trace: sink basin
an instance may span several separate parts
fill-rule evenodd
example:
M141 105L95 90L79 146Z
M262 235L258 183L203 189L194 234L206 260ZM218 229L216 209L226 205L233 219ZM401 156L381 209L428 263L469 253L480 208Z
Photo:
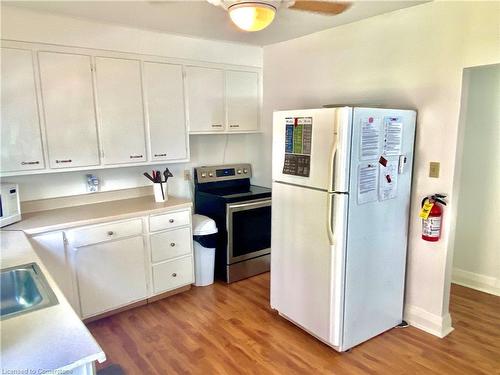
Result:
M0 270L0 319L4 319L58 304L58 300L46 280L38 265L35 262L23 265Z

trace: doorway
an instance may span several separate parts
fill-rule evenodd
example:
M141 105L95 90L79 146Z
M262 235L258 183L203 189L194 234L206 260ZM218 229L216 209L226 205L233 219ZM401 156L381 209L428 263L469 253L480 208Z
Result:
M452 283L495 295L500 297L500 64L468 68L464 70L464 81L461 119L462 123L460 147L457 151L457 160L460 170L458 181L456 186L457 202L452 278Z

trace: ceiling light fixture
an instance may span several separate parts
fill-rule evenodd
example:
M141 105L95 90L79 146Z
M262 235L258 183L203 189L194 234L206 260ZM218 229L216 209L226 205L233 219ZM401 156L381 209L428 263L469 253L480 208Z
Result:
M231 5L228 9L230 17L234 24L243 30L253 32L262 30L270 25L274 19L276 11L276 8L268 4L257 2L244 2Z

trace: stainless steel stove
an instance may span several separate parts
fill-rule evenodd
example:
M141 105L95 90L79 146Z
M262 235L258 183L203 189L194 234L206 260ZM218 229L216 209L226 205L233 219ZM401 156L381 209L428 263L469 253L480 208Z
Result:
M271 223L271 189L250 184L252 169L250 164L238 164L234 165L208 166L195 168L195 212L209 217L215 220L218 228L218 235L216 251L215 270L216 277L229 283L269 271L270 267Z

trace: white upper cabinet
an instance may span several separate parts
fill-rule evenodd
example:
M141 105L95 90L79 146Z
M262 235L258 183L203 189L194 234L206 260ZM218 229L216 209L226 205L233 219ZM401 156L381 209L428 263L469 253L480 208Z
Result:
M100 132L104 165L134 163L146 161L146 149L141 76L140 60L96 57L96 77L98 112L100 124Z
M44 169L44 161L38 112L32 52L28 50L5 48L1 48L1 168L2 172L40 169Z
M259 129L259 119L260 115L259 104L259 77L256 72L240 71L226 71L226 87L227 105L228 131L255 131Z
M253 132L259 130L260 120L260 90L259 73L255 71L243 71L198 67L186 67L188 113L189 117L189 132L194 134L199 133L238 132Z
M62 168L91 166L99 164L99 158L91 66L91 57L86 55L47 52L38 53L47 142L48 146L49 164L51 168Z
M216 132L225 131L225 110L224 87L224 70L218 69L188 66L186 69L189 127L191 133Z
M153 62L145 62L143 66L144 87L149 131L150 160L155 161L188 160L188 140L185 115L184 96L183 77L182 66L177 65Z
M108 52L94 49L14 41L1 41L1 74L0 177L57 172L59 170L89 170L143 165L186 162L190 160L189 134L249 133L259 131L261 116L262 77L260 68L239 66L121 52Z

